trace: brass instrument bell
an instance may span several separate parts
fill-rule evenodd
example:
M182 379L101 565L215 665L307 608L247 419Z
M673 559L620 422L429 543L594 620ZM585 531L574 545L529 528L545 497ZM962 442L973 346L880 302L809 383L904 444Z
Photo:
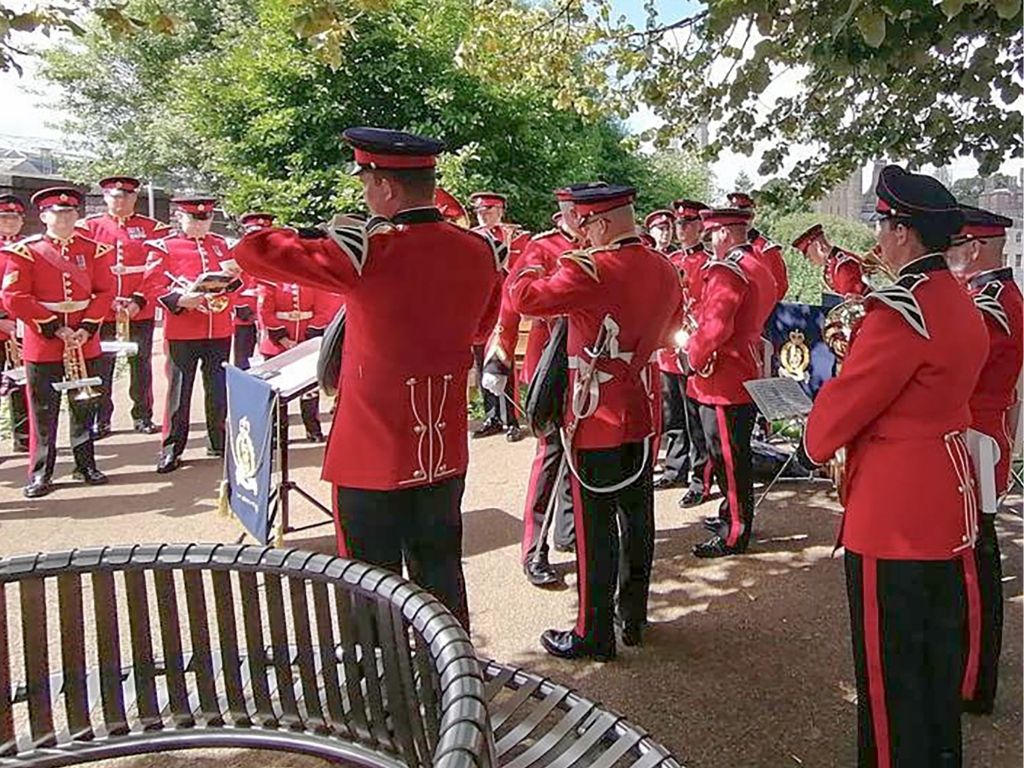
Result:
M89 376L88 368L84 355L83 345L65 342L63 361L65 375L64 380L53 384L54 389L60 392L66 392L75 391L71 398L77 402L88 402L100 397L100 393L95 387L103 383L99 376Z

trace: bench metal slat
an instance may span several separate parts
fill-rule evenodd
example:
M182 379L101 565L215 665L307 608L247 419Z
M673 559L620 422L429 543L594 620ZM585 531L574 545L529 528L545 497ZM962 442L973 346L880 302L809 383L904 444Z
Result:
M50 746L55 743L51 701L45 581L41 578L33 577L20 581L20 598L25 669L28 692L29 717L32 743L36 746Z
M589 766L589 768L611 768L624 756L632 749L636 747L643 738L641 734L629 727L627 732L622 734L608 749L601 753L596 761Z
M200 712L211 725L221 725L223 721L218 702L211 653L210 630L204 586L203 574L197 570L190 569L184 571L183 576L191 642L191 658L187 668L193 673L198 694Z
M490 710L490 717L493 730L496 734L509 718L518 711L523 704L532 698L534 693L538 691L545 681L541 678L530 675L525 682L516 689L499 705L495 706L494 698L488 701L488 706ZM516 673L514 667L511 672Z
M222 671L228 711L233 721L242 728L251 725L241 674L241 663L239 647L239 639L235 617L233 591L230 572L214 571L211 575L215 608L217 619Z
M129 729L125 712L117 599L113 573L108 571L97 571L92 574L93 602L96 626L96 636L100 677L100 689L104 722L108 734L114 736L127 733Z
M151 618L149 607L149 599L144 571L128 570L124 574L126 589L130 638L132 653L135 700L140 722L144 729L153 728L162 724L157 698L156 681L156 671L153 652Z
M420 683L417 689L417 694L423 705L423 713L426 726L427 743L431 754L436 750L440 725L439 715L440 705L438 694L439 683L437 670L430 652L430 646L417 631L413 631L413 660L415 668L413 674L418 674Z
M281 723L287 727L301 726L302 720L295 694L295 683L292 672L287 625L284 609L284 603L280 576L267 573L264 580L267 609L271 636L272 658L271 662L274 669L278 696L282 712Z
M65 573L57 577L62 665L61 681L70 738L75 739L88 738L92 733L92 725L89 714L90 708L86 683L87 675L85 655L82 580L79 574Z
M568 749L563 752L552 762L548 764L548 768L570 768L577 762L620 720L618 716L606 711L601 711L596 718L572 744Z
M313 642L310 624L310 611L307 597L306 582L300 578L290 577L288 583L291 602L291 614L296 650L295 663L298 668L303 702L309 722L317 731L326 728L319 688Z
M338 584L335 588L335 601L337 617L338 633L341 643L340 649L344 675L345 688L349 704L349 712L352 724L358 733L363 734L375 746L374 737L370 729L366 703L362 693L361 681L362 677L357 660L357 650L355 622L353 618L354 604L354 595Z
M536 704L525 719L514 727L502 738L498 741L496 748L499 756L504 754L514 747L522 743L530 733L532 733L542 720L550 714L571 692L563 686L555 686L544 698Z
M327 710L332 726L343 726L348 731L348 724L343 707L335 653L335 641L327 589L324 583L317 581L312 584L314 610L316 619L317 641L320 657L320 674L324 681L324 690L327 706Z
M246 656L252 695L258 720L261 725L272 728L277 727L277 721L270 695L267 674L267 664L262 631L262 619L260 607L260 599L255 573L243 572L239 574L239 581L243 620L247 651Z
M412 648L409 636L409 630L399 605L392 603L390 607L391 620L393 629L392 633L397 642L395 648L399 686L405 693L406 704L410 722L412 734L420 761L429 764L432 760L432 753L435 745L430 743L429 734L429 720L425 729L426 712L428 705L425 697L420 695L420 688L431 689L431 677L421 678L418 687L413 673L412 656Z
M365 685L365 699L368 704L368 717L372 736L389 750L393 748L386 721L387 717L382 697L383 687L379 672L376 649L378 645L377 635L379 630L374 619L377 600L373 598L369 598L354 594L354 619L361 653L358 663L360 672L359 678Z
M533 744L529 749L507 764L504 768L528 768L554 749L567 735L574 728L589 714L594 710L595 705L591 702L581 699L569 711L564 714L555 726Z
M393 621L392 605L388 602L376 601L376 609L378 637L381 649L384 684L387 694L387 710L390 716L392 738L408 765L420 764L412 734L411 709L407 696L412 692L404 690L398 668L396 628Z
M173 573L165 570L155 570L154 575L155 592L160 623L160 631L163 653L169 707L174 724L181 727L191 727L194 723L189 703L187 682L185 678L180 619Z
M13 705L11 700L12 682L11 656L10 652L7 609L7 584L0 581L0 756L10 754L16 751L16 744L13 714Z
M485 684L485 697L488 702L492 702L499 692L503 690L512 679L517 671L515 667L507 666L502 666L497 675Z

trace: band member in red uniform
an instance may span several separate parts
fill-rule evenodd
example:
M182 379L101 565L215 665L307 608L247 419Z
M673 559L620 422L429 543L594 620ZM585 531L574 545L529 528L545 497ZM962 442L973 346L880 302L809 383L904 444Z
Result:
M503 244L508 248L508 266L514 266L531 235L517 225L504 222L506 199L505 195L489 192L477 192L470 196L470 204L479 224L473 230ZM505 432L508 442L517 442L525 436L519 425L516 410L518 403L518 393L514 376L508 376L506 388L501 396L481 387L485 413L484 423L473 433L473 438L481 438ZM512 310L508 302L503 299L494 333L499 339L499 346L514 349L518 336L520 316ZM486 361L486 347L481 346L473 350L479 378L482 382Z
M225 267L242 281L242 288L234 295L233 318L232 364L242 370L248 370L251 364L251 358L256 349L259 335L258 320L258 285L252 277L237 270L233 263L228 263ZM275 215L263 212L249 212L240 216L239 223L244 233L253 229L273 226Z
M401 573L404 558L411 579L439 597L468 628L469 618L462 567L461 503L467 465L466 391L473 343L484 343L495 321L505 256L505 246L445 222L434 203L436 157L444 148L440 141L384 128L349 128L342 137L355 148L356 166L373 219L365 223L344 216L313 230L268 229L246 234L233 250L239 265L259 279L289 281L342 294L348 317L337 407L326 451L323 478L335 485L339 552Z
M507 288L517 310L527 316L567 315L571 381L571 405L564 437L571 449L576 537L579 609L576 627L567 631L547 630L540 640L547 653L564 658L592 658L603 662L616 657L616 640L613 626L616 585L618 575L618 606L624 645L640 645L647 614L647 603L654 538L651 442L654 428L653 353L663 345L681 318L682 298L678 274L662 255L642 245L637 234L633 204L635 190L629 187L607 186L574 191L573 200L586 238L594 247L562 255L557 271L548 275L540 265L527 265L513 275ZM619 566L620 543L625 562Z
M316 288L306 287L294 282L274 282L260 281L258 285L259 317L263 335L260 344L260 352L268 359L307 340L323 335L327 326L340 308L340 301L337 296ZM316 389L300 399L300 410L308 441L323 442L324 438L319 419L319 395ZM287 423L287 413L282 413L283 420Z
M524 574L533 586L546 587L561 583L561 579L550 565L547 537L543 535L546 521L550 514L555 548L561 551L571 551L575 545L572 496L567 465L564 460L564 451L557 426L553 425L546 432L537 435L537 447L530 474L524 512L524 525L521 552ZM525 247L519 265L541 267L547 275L557 270L559 256L581 246L582 234L571 198L572 190L593 185L575 185L555 191L560 210L554 217L555 229L534 236ZM550 317L534 317L531 321L522 371L522 381L529 382L533 377L550 336ZM490 372L484 377L509 375L509 365L499 368L497 364L512 359L513 348L511 339L504 339L505 347L500 347L489 355ZM498 380L491 390L504 391L504 382ZM506 294L503 300L511 300Z
M107 212L88 216L77 224L86 236L112 248L111 267L117 291L113 304L101 328L101 340L111 340L117 337L117 321L119 313L127 313L130 341L137 343L137 353L128 358L130 377L129 392L132 403L133 430L143 434L153 434L160 430L153 422L152 359L155 307L143 295L141 290L146 258L145 241L166 236L169 232L168 225L135 212L140 181L127 175L102 178L98 183L102 190ZM100 375L103 381L94 434L96 440L110 435L114 407L113 396L113 376L117 355L108 352L99 359Z
M753 249L756 256L770 271L776 284L776 302L782 301L787 294L789 285L787 268L783 256L781 246L767 238L755 228L751 227L747 239ZM755 202L751 195L741 192L734 192L727 195L729 204L732 208L748 211L752 220L756 206Z
M666 209L653 211L644 218L644 229L650 234L654 241L654 249L667 255L675 251L676 247L673 243L675 216L674 212Z
M751 440L756 410L743 382L760 377L760 333L776 302L774 279L747 241L750 211L735 209L705 209L700 212L703 227L710 235L715 255L702 267L703 282L696 330L677 338L686 369L692 371L688 384L700 406L701 423L716 478L724 496L717 515L704 522L713 533L709 540L695 546L693 552L702 559L745 553L751 533L754 509Z
M1024 359L1024 301L1012 271L1004 262L1006 230L1014 224L1011 219L974 207L962 206L965 222L947 252L947 262L956 278L967 287L986 324L989 336L988 356L970 400L972 428L991 436L999 445L1000 457L996 467L996 491L1001 496L1009 490L1018 383ZM981 632L977 649L978 671L974 686L963 691L965 710L983 715L992 711L997 687L1003 623L1001 555L996 531L994 514L981 514L978 540L975 549L978 590L968 584L968 606L978 603L981 616Z
M865 317L855 333L841 372L820 389L805 429L804 450L810 460L821 465L845 447L845 512L838 542L844 547L857 689L859 766L961 766L962 758L960 731L963 638L965 633L965 582L976 581L973 550L977 528L977 501L972 467L963 433L971 424L969 402L989 349L984 321L948 268L942 254L964 219L953 197L937 180L891 165L883 168L876 186L880 259L901 276L895 284L868 294ZM979 622L975 616L967 621L968 633L976 636ZM976 659L968 659L969 675L976 674Z
M811 263L823 269L822 278L828 292L844 297L853 295L862 296L870 290L870 286L865 282L862 262L857 255L832 244L828 239L821 224L815 224L796 237L791 246L805 255Z
M459 200L449 192L438 186L435 191L435 204L445 220L463 228L469 228L470 224L468 214L465 208Z
M78 190L67 186L40 190L31 198L46 229L45 234L33 236L6 247L7 259L1 298L8 311L25 325L24 352L30 416L30 447L29 480L22 493L29 498L43 497L52 491L51 482L57 456L56 440L62 394L53 387L72 373L76 380L95 376L100 352L99 329L113 299L114 283L109 261L110 248L76 233L75 227L83 197ZM103 485L109 479L96 468L91 423L95 416L95 398L77 397L87 393L83 390L68 390L70 437L75 467L73 477L90 485Z
M672 345L658 351L658 362L661 378L662 426L665 443L665 457L661 476L655 480L655 489L687 485L687 490L680 501L680 506L686 508L702 504L711 484L711 467L700 417L699 403L688 394L689 376L682 368L676 348ZM670 256L671 263L679 270L683 288L685 314L695 321L699 314L699 296L701 289L702 269L708 257L703 244L703 227L699 213L708 207L699 201L678 200L673 203L675 211L675 231L681 247Z
M223 365L229 358L232 334L232 293L242 286L238 278L217 296L190 290L195 279L203 274L225 272L224 262L230 259L228 246L224 238L210 233L216 198L200 196L172 198L180 233L147 242L147 266L142 292L148 301L161 304L164 310L164 332L169 383L165 410L162 450L156 469L160 474L172 472L180 466L189 433L191 399L197 368L202 365L207 435L207 456L222 457L224 449L226 409L226 389Z
M14 386L9 379L4 378L0 391L7 391L9 395L10 418L12 430L13 449L14 453L27 453L29 449L29 419L24 386ZM18 334L16 318L0 304L0 371L22 367L21 343ZM25 205L16 195L0 195L0 248L19 242L24 221ZM0 249L0 274L5 269L9 253Z

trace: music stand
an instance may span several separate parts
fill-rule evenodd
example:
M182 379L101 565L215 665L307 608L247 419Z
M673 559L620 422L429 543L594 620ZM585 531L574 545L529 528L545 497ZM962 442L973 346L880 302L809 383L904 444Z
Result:
M287 417L287 407L289 403L316 389L318 385L316 376L317 362L322 339L315 337L250 368L247 373L266 382L273 390L276 397L273 417L276 421L276 448L279 470L279 480L271 496L270 526L276 525L276 544L282 544L285 534L307 530L333 523L333 512L289 477L289 433ZM290 526L290 492L297 493L325 515L330 520L299 526Z
M790 424L803 424L813 405L812 401L797 381L783 377L771 377L747 381L744 385L758 409L768 422L783 420ZM773 478L767 485L755 504L755 509L762 503L796 457L797 452L793 451Z

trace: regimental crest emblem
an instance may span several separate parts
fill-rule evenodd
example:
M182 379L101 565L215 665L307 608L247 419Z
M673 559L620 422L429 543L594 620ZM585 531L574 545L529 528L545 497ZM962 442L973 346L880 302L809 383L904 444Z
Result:
M804 333L798 329L790 330L789 338L780 349L780 375L787 377L805 384L809 379L808 373L811 359L810 350L807 346Z
M254 495L258 493L258 483L256 478L257 464L257 458L254 444L251 435L251 426L247 415L239 419L235 431L235 437L231 447L235 473L235 481L237 485Z

